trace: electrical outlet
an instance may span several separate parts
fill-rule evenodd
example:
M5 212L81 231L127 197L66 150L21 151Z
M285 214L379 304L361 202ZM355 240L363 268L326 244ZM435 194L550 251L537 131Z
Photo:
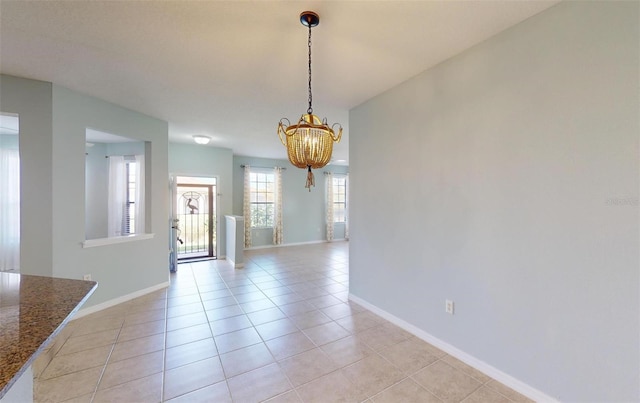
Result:
M83 280L87 281L91 281L92 279L91 274L86 274L83 276Z
M450 314L453 315L454 313L454 302L451 300L446 300L445 303L445 312Z

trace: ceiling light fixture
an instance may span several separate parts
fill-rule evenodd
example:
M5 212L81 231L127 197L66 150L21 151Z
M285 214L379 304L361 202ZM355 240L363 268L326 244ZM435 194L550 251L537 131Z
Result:
M196 143L201 145L205 145L209 143L211 139L210 137L202 135L194 135L193 138Z
M306 168L308 172L305 187L310 190L310 186L316 186L312 170L324 167L330 161L334 142L339 142L342 135L342 127L338 122L329 127L326 117L321 121L319 117L313 114L312 103L311 70L311 28L319 25L319 16L313 11L303 11L300 16L301 23L308 28L308 108L306 114L303 114L296 124L291 125L290 121L286 118L280 120L277 131L282 143L286 147L289 161L298 168ZM333 128L338 125L337 135Z

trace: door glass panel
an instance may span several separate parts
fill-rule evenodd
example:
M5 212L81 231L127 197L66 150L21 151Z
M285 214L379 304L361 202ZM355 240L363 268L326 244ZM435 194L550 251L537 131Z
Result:
M216 191L215 178L193 178L177 177L176 210L177 227L176 231L177 241L177 256L179 260L199 258L215 258L216 244L216 228L215 199Z

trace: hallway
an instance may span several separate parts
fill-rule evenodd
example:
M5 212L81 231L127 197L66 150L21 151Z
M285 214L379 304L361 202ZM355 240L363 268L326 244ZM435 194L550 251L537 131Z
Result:
M246 268L234 269L224 260L181 264L177 273L172 274L170 287L71 322L34 365L35 402L254 402L267 400L271 402L400 402L494 402L529 401L522 396L356 304L348 302L348 242L336 242L246 251Z

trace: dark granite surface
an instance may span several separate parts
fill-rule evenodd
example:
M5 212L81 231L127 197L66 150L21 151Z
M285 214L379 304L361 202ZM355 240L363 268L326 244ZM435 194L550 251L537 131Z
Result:
M29 366L36 356L67 322L72 314L84 303L97 287L97 282L55 278L0 272L0 399L4 396L10 387Z

